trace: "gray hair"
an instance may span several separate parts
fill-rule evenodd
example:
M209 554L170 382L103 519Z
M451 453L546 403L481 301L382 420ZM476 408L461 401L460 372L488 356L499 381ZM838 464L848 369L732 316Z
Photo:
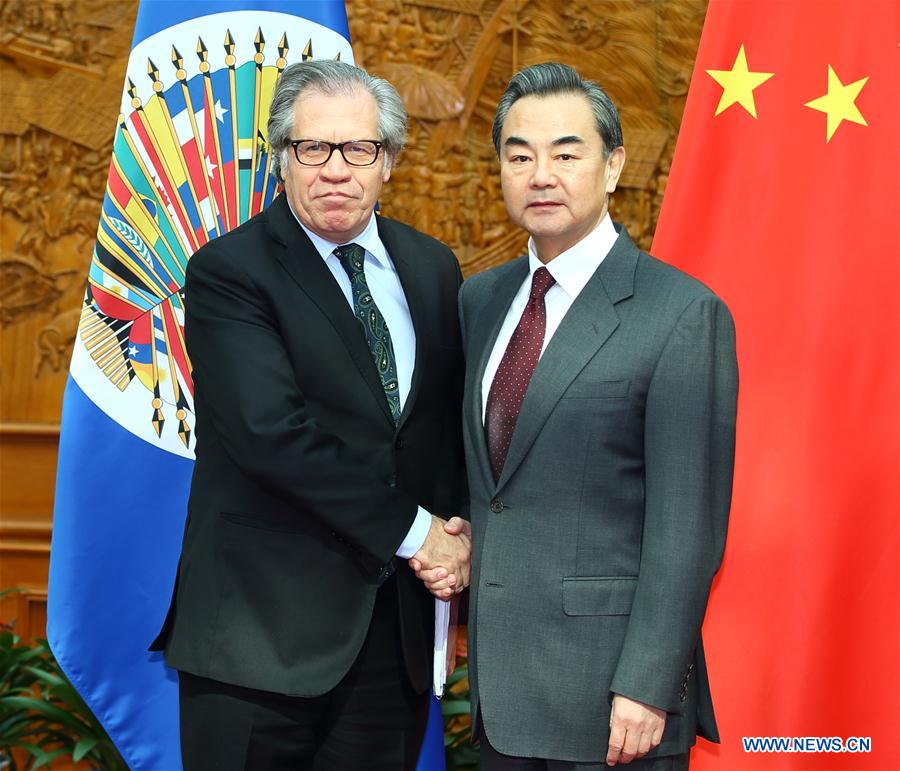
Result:
M556 62L549 62L530 66L521 70L511 79L498 104L492 127L492 137L496 152L500 156L502 128L509 110L518 99L527 96L549 96L572 93L584 95L588 101L593 113L597 130L603 141L603 155L606 159L613 150L623 145L623 139L618 111L606 91L594 81L585 79L572 67Z
M353 95L363 89L371 94L378 107L378 138L383 144L385 168L394 163L405 143L407 122L406 112L398 92L388 81L370 75L364 70L345 62L330 60L310 60L289 65L280 76L273 95L268 123L268 142L272 158L272 172L280 182L283 178L282 171L287 163L294 122L294 105L306 92L317 92L328 96L339 95ZM371 137L352 137L358 140Z

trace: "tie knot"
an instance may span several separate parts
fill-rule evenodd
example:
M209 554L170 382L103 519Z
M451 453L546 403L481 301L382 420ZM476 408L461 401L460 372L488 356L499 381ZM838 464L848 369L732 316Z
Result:
M363 272L363 267L365 251L361 246L355 243L352 243L336 247L334 251L342 266L351 278Z
M546 267L541 267L533 273L530 299L543 299L549 289L556 281Z

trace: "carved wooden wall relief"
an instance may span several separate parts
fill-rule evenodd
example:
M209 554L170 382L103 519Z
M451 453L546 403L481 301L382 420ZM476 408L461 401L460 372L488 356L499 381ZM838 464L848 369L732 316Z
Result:
M499 185L498 167L489 136L494 107L511 74L523 65L555 59L571 64L606 87L622 112L628 162L612 210L644 248L650 245L706 6L699 0L347 0L351 34L357 62L396 84L410 113L409 142L382 200L382 210L450 243L468 275L522 253L526 237L508 223ZM136 4L107 0L0 0L0 331L3 340L0 355L0 423L58 423L60 399L103 194Z
M136 4L96 0L0 0L0 588L19 586L25 592L0 598L0 619L17 619L17 632L24 637L45 636L46 584L61 397L76 327L107 174L124 70L130 47Z
M0 5L0 257L0 330L3 334L0 355L0 422L48 424L58 423L61 393L78 319L80 305L106 179L125 63L129 52L136 4L91 0L76 3L71 0L1 0Z
M392 80L405 99L411 116L409 144L384 195L383 210L440 238L453 246L467 275L521 254L526 238L509 224L499 188L498 166L489 135L494 108L510 76L522 66L555 59L570 64L605 87L621 110L628 162L613 204L613 217L625 222L638 244L649 249L677 132L705 10L704 0L470 0L466 2L415 0L408 2L349 2L351 36L358 61L374 73Z

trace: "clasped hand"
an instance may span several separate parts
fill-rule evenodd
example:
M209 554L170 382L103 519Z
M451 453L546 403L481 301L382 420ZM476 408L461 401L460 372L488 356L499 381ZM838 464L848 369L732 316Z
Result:
M471 531L469 523L460 517L452 517L448 522L433 515L428 535L421 549L409 560L409 564L419 579L423 581L430 592L439 599L448 600L465 589L469 585L471 549Z
M660 744L665 726L667 714L665 711L616 693L613 698L610 725L610 736L606 761L607 765L626 764L630 763L636 758L641 758Z

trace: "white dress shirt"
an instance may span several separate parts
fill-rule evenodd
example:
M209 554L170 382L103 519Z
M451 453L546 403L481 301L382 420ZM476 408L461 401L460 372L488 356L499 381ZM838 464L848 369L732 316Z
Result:
M541 351L542 355L562 320L577 297L609 252L618 236L608 212L598 225L583 239L545 265L538 258L533 239L529 238L528 247L529 272L512 301L489 358L482 380L482 418L484 422L490 388L510 340L526 307L529 296L534 272L541 267L546 267L556 281L545 294L546 321L545 334Z
M396 269L378 234L376 216L373 212L363 232L349 243L355 243L364 248L364 272L369 290L388 327L395 355L400 406L402 410L409 395L415 363L416 336L408 306ZM335 247L346 245L330 242L309 230L294 214L295 218L308 236L336 280L353 312L353 303L350 279L334 252ZM415 519L403 541L396 552L396 556L407 559L419 551L426 539L431 523L431 514L420 506Z

